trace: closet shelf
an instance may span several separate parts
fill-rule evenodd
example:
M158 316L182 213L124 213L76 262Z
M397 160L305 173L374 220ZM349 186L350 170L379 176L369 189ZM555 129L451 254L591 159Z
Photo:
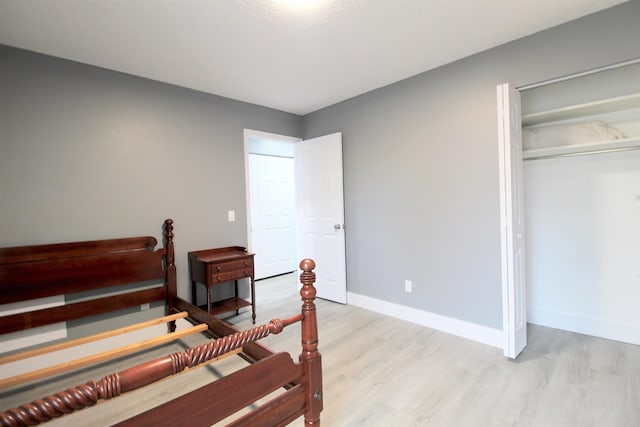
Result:
M640 149L640 138L628 138L609 141L605 141L561 146L546 148L527 150L523 150L523 160L529 160L567 156L593 154L598 153L618 151Z
M530 126L587 116L619 110L631 109L640 107L640 93L625 95L581 104L573 105L556 109L523 115L522 120L523 126Z

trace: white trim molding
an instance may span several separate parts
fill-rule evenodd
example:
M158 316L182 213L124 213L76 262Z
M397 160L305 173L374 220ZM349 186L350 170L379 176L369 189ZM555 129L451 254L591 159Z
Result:
M504 345L504 334L502 330L491 328L468 322L397 304L350 292L347 292L347 301L348 304L406 321L447 333L502 349Z
M577 333L636 345L640 345L640 327L636 324L612 321L603 319L591 318L569 313L565 313L552 310L538 309L532 309L530 308L527 315L529 323L541 326L569 331Z

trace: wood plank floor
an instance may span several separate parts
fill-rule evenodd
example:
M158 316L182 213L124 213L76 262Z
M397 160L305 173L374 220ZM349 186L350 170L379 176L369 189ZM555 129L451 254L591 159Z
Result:
M640 426L640 347L636 346L533 325L529 325L527 347L516 361L505 358L499 349L354 307L318 300L320 347L323 356L324 406L322 424L326 426L555 426ZM273 316L286 316L298 298L296 291L297 277L293 274L257 282L258 323L266 322ZM295 354L299 351L298 337L288 332L268 339L268 345L275 349L285 349ZM251 324L247 313L228 320L245 327Z
M324 406L322 426L404 427L409 426L538 426L542 427L583 426L640 426L640 347L532 325L529 326L529 345L516 361L504 358L501 350L355 307L318 300L320 348L323 358ZM159 382L152 390L144 389L55 421L54 426L99 426L108 425L153 406L229 372L245 363L238 358L233 357L203 368L195 369L171 381ZM286 317L299 312L300 302L297 292L297 274L291 274L257 282L257 324L265 323L274 317ZM300 350L299 326L294 325L279 335L267 337L264 343L275 350L290 352L295 358ZM243 328L251 327L250 310L246 309L237 316L230 316L226 320ZM12 392L0 396L3 409L26 401ZM85 372L83 378L65 384L79 384L89 378L100 378L101 372L87 378ZM161 349L163 356L174 350ZM57 390L58 385L42 384ZM300 419L292 426L303 426ZM43 388L41 396L49 392Z

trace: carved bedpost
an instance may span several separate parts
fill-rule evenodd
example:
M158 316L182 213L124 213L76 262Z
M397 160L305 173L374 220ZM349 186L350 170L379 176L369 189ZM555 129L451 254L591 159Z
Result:
M166 263L165 268L165 282L167 289L167 300L166 304L167 308L167 314L170 314L174 306L174 298L177 294L177 281L175 261L174 244L173 240L174 236L173 231L173 219L166 219L164 222L164 234L165 260ZM175 321L171 321L168 326L170 332L174 332L176 328Z
M301 273L300 278L302 285L300 292L302 303L302 330L301 334L302 352L300 356L300 361L303 366L303 381L305 385L306 393L307 409L304 415L305 421L305 426L320 426L320 414L323 408L321 364L321 356L318 350L318 339L316 309L315 302L316 290L314 284L316 276L313 270L316 264L310 259L305 259L300 262Z

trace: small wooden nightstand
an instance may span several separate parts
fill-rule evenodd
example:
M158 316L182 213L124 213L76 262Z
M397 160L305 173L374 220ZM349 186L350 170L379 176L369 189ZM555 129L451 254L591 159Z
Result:
M206 308L209 313L216 314L233 311L237 313L241 307L252 306L252 320L255 325L256 320L254 266L254 253L248 253L244 247L233 246L227 247L188 252L190 275L192 286L192 296L194 304L196 304L196 284L199 283L205 286L207 298ZM213 286L234 280L235 296L230 298L218 301L212 301L211 290ZM250 278L251 300L249 301L239 297L238 290L238 279Z

